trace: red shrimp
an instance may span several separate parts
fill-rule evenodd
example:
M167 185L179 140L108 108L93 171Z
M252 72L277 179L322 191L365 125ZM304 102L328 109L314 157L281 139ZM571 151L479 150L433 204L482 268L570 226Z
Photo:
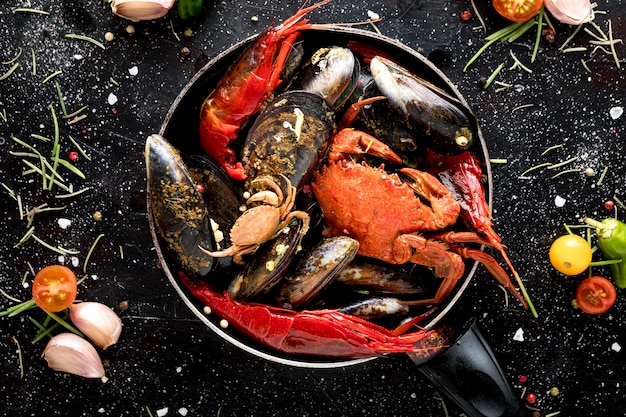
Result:
M461 207L460 216L470 230L475 230L477 234L485 239L484 243L498 250L516 279L524 296L524 301L516 293L516 297L526 304L535 317L537 314L518 274L508 256L501 242L501 238L495 231L489 206L485 198L485 190L483 186L483 173L480 160L468 150L457 155L443 155L429 150L426 157L428 171L437 177L453 194Z
M183 284L196 298L210 307L212 312L224 319L241 334L277 351L290 354L324 357L354 358L393 353L418 353L433 352L441 348L440 339L435 331L420 330L402 335L357 317L341 313L336 310L311 310L299 312L260 304L239 302L231 299L227 293L220 294L212 290L208 284L200 280L192 280L180 271L179 276ZM401 330L407 330L404 324Z
M323 0L318 3L300 10L293 16L287 19L280 25L267 29L258 38L234 63L220 80L215 89L204 102L201 110L199 134L201 144L206 153L222 166L233 179L242 180L247 177L241 162L237 161L237 157L230 145L244 126L251 115L259 111L264 102L268 99L281 82L280 75L293 44L299 35L299 31L313 27L307 20L302 18L309 12L331 1Z

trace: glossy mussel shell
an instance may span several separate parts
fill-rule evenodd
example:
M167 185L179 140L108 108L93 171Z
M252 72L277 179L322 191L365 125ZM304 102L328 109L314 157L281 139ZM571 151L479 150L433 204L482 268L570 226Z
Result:
M313 247L307 253L298 263L294 270L281 283L278 300L280 304L296 309L315 300L319 294L333 282L340 271L355 258L359 247L359 242L345 235L323 239Z
M146 139L145 152L148 196L156 230L164 241L169 252L178 259L181 268L187 273L194 276L206 276L211 270L215 260L201 251L200 246L210 250L215 250L216 245L210 225L209 215L203 197L198 191L195 184L178 153L161 135L151 135Z
M306 62L296 78L296 88L307 91L319 94L325 98L336 109L341 107L353 93L358 83L360 72L360 64L350 49L338 46L322 47L314 52L310 59Z
M264 295L272 289L284 275L293 262L301 238L302 222L296 218L280 231L276 237L260 246L245 265L243 270L237 274L228 288L228 292L231 297L246 301L252 300Z
M313 171L327 152L329 141L336 129L333 107L321 96L310 92L294 90L283 93L270 102L259 115L250 129L243 145L242 160L249 178L253 179L266 175L276 179L281 174L287 177L293 186L299 189L310 179Z
M370 62L370 69L378 89L386 96L390 107L406 118L422 136L426 139L428 148L444 154L457 154L469 149L473 144L477 136L477 127L475 119L471 111L458 100L437 87L390 60L376 55Z

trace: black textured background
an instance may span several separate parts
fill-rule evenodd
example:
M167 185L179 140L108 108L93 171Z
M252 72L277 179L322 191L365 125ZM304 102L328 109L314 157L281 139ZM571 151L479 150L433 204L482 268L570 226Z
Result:
M37 331L25 316L0 319L0 415L119 416L123 415L262 416L410 416L461 416L417 371L406 356L394 356L347 368L331 370L298 369L259 360L225 343L205 328L178 299L157 264L146 220L143 150L145 137L159 128L166 113L181 88L208 59L233 44L296 12L299 3L284 1L206 1L201 16L182 22L174 11L158 21L135 23L133 35L126 32L127 21L115 16L103 1L7 1L0 5L0 61L9 61L22 49L18 69L0 84L0 128L0 181L20 195L26 207L67 205L66 210L36 216L35 234L49 243L78 250L76 271L80 271L88 249L99 234L105 234L89 260L87 280L80 286L80 298L107 303L121 315L125 327L119 343L103 352L109 381L87 380L50 371L40 356L44 345L29 343ZM612 120L609 109L626 105L626 78L610 56L589 47L590 36L581 31L570 46L588 46L587 52L563 53L557 49L574 29L559 25L555 44L542 43L536 62L529 63L534 32L509 45L495 44L465 73L464 64L483 43L484 34L473 30L479 21L462 22L460 13L471 8L469 1L335 1L310 14L313 22L352 22L367 19L367 9L376 12L384 19L376 25L383 34L398 40L428 56L456 84L473 109L485 134L491 158L506 159L506 163L493 165L495 195L493 211L497 226L540 314L536 320L513 303L506 308L503 293L481 267L462 301L466 309L474 314L517 393L535 392L542 415L560 412L560 416L625 416L625 354L612 349L614 343L625 347L625 292L619 289L617 304L608 312L594 318L571 308L570 301L581 277L564 278L550 267L546 253L553 238L564 233L563 223L576 224L584 216L599 218L608 215L602 204L615 195L625 201L625 116ZM37 176L22 176L23 164L8 151L23 150L10 139L14 136L32 143L31 134L53 135L49 104L61 113L53 81L40 82L57 69L63 72L57 79L70 112L86 104L88 118L70 126L61 120L61 136L71 135L93 157L91 162L82 158L75 164L87 174L86 181L72 180L75 190L89 185L91 192L60 202L41 190ZM27 299L31 290L20 285L30 263L35 270L51 263L73 264L32 241L15 247L28 228L4 187L0 191L0 288L16 298ZM626 38L624 0L599 0L596 23L606 31L611 19L614 38ZM538 170L520 178L523 171L539 163L563 161L576 156L580 159L564 168L594 168L594 178L573 172L552 179L556 171ZM497 79L514 86L504 91L482 90L478 83L504 61L505 67ZM508 24L493 13L490 2L476 1L490 33ZM116 36L103 50L90 43L64 38L65 33L76 33L102 40L107 31ZM533 71L512 70L510 50ZM29 6L48 11L49 15L12 12ZM21 378L17 347L12 338L20 343L25 374ZM64 230L56 223L59 217L71 219L71 226ZM626 47L616 45L623 68ZM512 340L519 328L524 330L524 341ZM542 152L555 144L563 146L542 157ZM562 208L554 204L557 195L567 200ZM122 312L117 305L126 299L130 308ZM111 106L107 101L111 92L119 100ZM103 213L101 222L92 219L95 210ZM547 392L554 386L561 392L555 398ZM31 48L36 58L36 72L33 76ZM0 308L13 304L7 299L0 299ZM182 34L187 27L194 32L190 39ZM592 72L587 74L580 60L585 60ZM63 154L72 149L65 139ZM13 64L1 64L0 74ZM617 216L625 220L621 207ZM605 166L606 176L598 183Z

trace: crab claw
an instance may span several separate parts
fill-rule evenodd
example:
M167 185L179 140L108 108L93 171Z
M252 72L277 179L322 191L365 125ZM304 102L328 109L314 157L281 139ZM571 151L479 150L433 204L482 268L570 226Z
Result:
M402 164L402 159L396 153L392 151L390 147L374 137L364 132L349 128L343 128L334 138L329 158L332 162L345 158L340 154L367 154L377 156L393 163Z

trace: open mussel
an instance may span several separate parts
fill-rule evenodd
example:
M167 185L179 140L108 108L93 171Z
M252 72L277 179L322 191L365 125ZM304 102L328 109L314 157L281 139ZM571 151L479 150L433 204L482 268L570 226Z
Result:
M375 56L370 63L370 70L373 76L377 87L386 96L390 107L406 118L409 123L426 139L428 148L443 154L457 154L469 149L477 136L477 124L470 110L459 101L438 87L422 79L396 63L380 56Z
M427 145L425 140L407 124L407 119L399 113L391 110L386 99L372 102L364 106L357 104L376 97L384 97L377 87L371 74L367 71L362 71L357 87L350 99L349 105L356 105L357 110L351 114L350 120L346 120L350 126L372 135L392 148L403 160L406 165L412 167L416 165L415 159L418 149L426 149Z
M216 246L214 235L211 228L209 215L203 198L178 153L161 135L151 135L146 139L145 152L148 196L155 226L158 233L165 242L167 248L178 260L182 269L188 274L196 276L206 276L211 270L214 264L214 259L201 251L200 246L214 250Z
M255 299L269 292L279 281L283 277L295 258L300 242L303 224L300 219L294 218L286 227L282 229L274 239L266 242L257 249L254 254L245 265L242 271L238 273L229 286L228 292L231 297L246 301Z
M284 175L297 190L301 189L308 181L317 166L326 153L329 141L336 129L333 107L320 95L308 92L295 90L283 93L270 102L258 116L248 133L243 145L242 159L248 178L252 180L262 176L268 176L274 178Z
M230 231L245 205L245 201L240 190L234 182L218 164L209 157L200 155L190 155L186 160L188 170L195 184L203 190L202 194L211 222L211 226L215 237L217 250L231 246ZM216 258L216 262L225 269L232 265L232 258Z

